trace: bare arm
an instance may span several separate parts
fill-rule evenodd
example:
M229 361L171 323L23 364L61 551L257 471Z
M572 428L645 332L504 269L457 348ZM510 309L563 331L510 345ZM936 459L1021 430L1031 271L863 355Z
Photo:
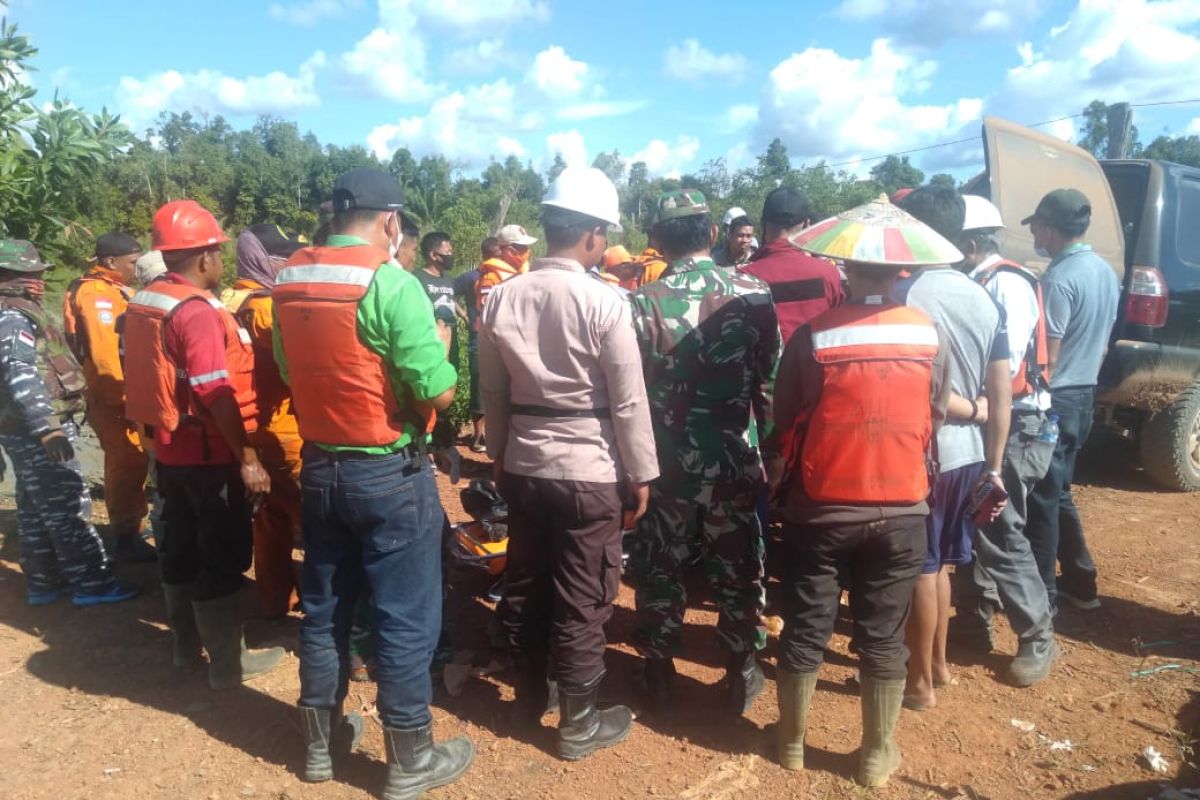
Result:
M1047 345L1048 363L1047 370L1048 374L1051 378L1056 370L1057 363L1061 352L1062 344L1062 339L1047 338Z
M1000 471L1002 467L1005 448L1008 437L1011 419L1011 394L1010 361L1006 358L988 363L984 388L989 408L989 414L984 433L985 441L985 459L989 470Z

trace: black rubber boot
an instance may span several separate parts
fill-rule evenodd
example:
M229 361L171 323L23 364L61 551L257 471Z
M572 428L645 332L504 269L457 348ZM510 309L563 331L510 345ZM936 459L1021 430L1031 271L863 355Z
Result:
M656 713L669 713L673 705L673 686L676 673L674 662L672 658L650 658L645 661L643 676L649 708Z
M308 782L323 782L333 778L333 757L349 754L358 746L364 731L364 721L359 714L342 715L341 709L299 707L302 728L306 742L305 769L303 779Z
M425 791L452 783L465 773L475 758L475 747L468 737L460 737L435 745L433 741L431 724L418 729L404 730L385 727L384 734L388 765L387 779L382 796L383 800L417 800Z
M239 617L237 593L206 601L193 601L193 608L197 625L205 648L209 656L209 685L215 689L232 688L247 680L274 669L284 657L285 651L279 647L252 650L245 647L242 624Z
M117 560L122 562L148 564L157 563L157 553L155 549L141 532L126 530L116 534L115 541L114 554Z
M560 756L571 761L582 759L600 749L616 745L628 737L632 727L632 714L629 708L619 705L601 710L597 708L600 685L604 674L602 673L586 685L575 687L559 684L560 723L558 748Z
M730 712L739 715L743 714L750 710L756 697L764 691L765 679L756 657L756 651L749 650L742 652L731 652L728 658L725 678L728 694L728 708Z
M524 656L520 656L515 660L514 667L516 673L514 681L515 702L510 717L510 722L514 727L527 728L538 726L542 717L547 713L557 712L559 706L557 684L548 676L548 659L544 652L537 652Z

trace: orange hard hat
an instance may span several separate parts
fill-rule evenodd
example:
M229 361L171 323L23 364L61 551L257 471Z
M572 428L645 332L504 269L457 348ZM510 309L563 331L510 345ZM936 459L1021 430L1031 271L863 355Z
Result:
M163 205L155 214L152 226L152 248L161 251L168 251L207 247L228 241L228 237L224 234L212 213L193 200L176 200Z
M634 261L634 259L623 245L618 245L607 248L604 253L603 262L605 268L611 268Z

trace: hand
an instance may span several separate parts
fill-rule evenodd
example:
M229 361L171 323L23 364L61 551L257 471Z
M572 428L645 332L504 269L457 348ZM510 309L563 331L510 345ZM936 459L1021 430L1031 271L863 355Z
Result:
M1005 493L1004 498L996 504L987 522L995 521L1000 515L1003 510L1008 504L1007 493L1000 475L996 474L984 474L979 481L978 486L989 483L998 488Z
M244 461L241 466L240 472L245 488L245 492L248 499L261 495L266 495L270 490L270 478L258 459L255 453L251 458Z
M986 396L981 396L975 399L975 405L977 410L974 422L980 425L986 425L988 418L988 402Z
M649 491L647 483L639 483L630 481L629 486L629 492L628 501L634 504L634 508L627 508L623 511L622 520L622 530L632 530L645 513L648 506Z
M764 464L767 482L772 494L777 490L783 479L786 466L786 461L781 455L767 457Z
M64 463L73 460L75 456L75 451L67 435L60 428L44 434L41 438L41 443L49 460L55 463Z

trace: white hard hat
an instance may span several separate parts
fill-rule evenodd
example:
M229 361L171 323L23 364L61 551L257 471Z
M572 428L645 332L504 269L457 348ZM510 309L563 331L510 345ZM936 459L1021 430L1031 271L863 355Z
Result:
M723 227L728 227L732 222L734 220L748 215L746 211L740 207L733 207L726 211L723 217L722 224Z
M978 195L965 194L963 198L965 206L963 229L965 231L988 229L999 229L1004 227L999 209L987 199Z
M608 223L615 229L620 230L620 217L618 193L614 184L604 172L595 167L566 167L550 186L542 202L543 206L551 206L577 212Z

